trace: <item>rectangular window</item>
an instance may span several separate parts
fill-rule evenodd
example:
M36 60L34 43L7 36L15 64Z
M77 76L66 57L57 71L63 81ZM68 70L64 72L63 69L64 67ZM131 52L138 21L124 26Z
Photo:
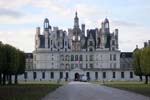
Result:
M88 64L86 62L86 69L88 69Z
M112 40L112 44L114 47L115 43L115 40Z
M110 61L112 61L112 55L110 53Z
M90 72L87 72L86 75L88 79L89 81L90 79Z
M74 61L74 55L71 55L71 61Z
M74 64L71 64L71 69L74 69Z
M89 64L91 69L93 69L93 64Z
M67 71L66 74L66 81L69 77L69 75Z
M93 55L90 55L89 58L90 62L91 61L95 60L93 59Z
M27 79L28 77L28 75L26 71L24 74L24 79Z
M98 72L95 72L95 78L97 81L98 77Z
M51 72L50 76L52 80L53 78L54 80L54 72Z
M42 72L42 78L45 79L45 72Z
M65 46L67 46L67 41L65 41Z
M103 79L107 78L106 77L106 72L103 72Z
M116 78L116 74L117 73L113 72L113 78Z
M93 44L93 42L91 41L89 41L89 45L92 46Z
M80 55L80 61L84 60L83 59L82 55Z
M78 68L78 64L75 64L75 68Z
M63 77L63 72L60 72L60 79L64 78Z
M121 78L124 78L124 72L121 72Z
M78 61L78 55L75 55L75 61Z
M113 60L116 61L116 54L113 55Z
M133 72L130 72L130 78L133 78Z
M33 79L35 80L37 76L36 72L33 72Z

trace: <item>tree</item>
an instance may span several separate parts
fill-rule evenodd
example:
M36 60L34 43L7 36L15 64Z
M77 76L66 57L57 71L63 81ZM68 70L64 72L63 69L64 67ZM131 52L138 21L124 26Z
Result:
M18 58L17 62L18 60L17 65L18 66L17 73L15 75L15 84L19 83L18 82L18 77L17 79L18 74L23 74L25 70L25 53L21 51L18 50Z
M141 69L143 74L144 74L145 78L145 84L148 84L148 76L150 76L150 48L148 47L147 47L143 49L141 53L141 62L140 60L141 65Z
M136 50L133 55L133 67L135 75L139 76L140 80L141 82L142 80L142 76L143 74L142 73L140 61L141 59L141 50Z

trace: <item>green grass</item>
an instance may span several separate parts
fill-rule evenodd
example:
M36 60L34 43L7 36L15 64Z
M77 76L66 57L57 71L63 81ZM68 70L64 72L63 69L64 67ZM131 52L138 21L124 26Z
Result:
M52 83L48 84L49 83L39 83L41 84L37 83L22 83L18 85L16 85L0 86L0 100L41 100L41 98L48 94L48 93L53 91L60 86L61 86L60 84L56 84Z
M116 88L125 90L133 92L144 95L150 97L150 84L147 85L141 82L105 82L103 85Z

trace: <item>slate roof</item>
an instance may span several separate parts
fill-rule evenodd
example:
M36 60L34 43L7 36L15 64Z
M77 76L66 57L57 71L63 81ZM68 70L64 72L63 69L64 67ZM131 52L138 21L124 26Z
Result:
M121 52L120 57L121 58L132 58L133 57L133 53L131 52Z

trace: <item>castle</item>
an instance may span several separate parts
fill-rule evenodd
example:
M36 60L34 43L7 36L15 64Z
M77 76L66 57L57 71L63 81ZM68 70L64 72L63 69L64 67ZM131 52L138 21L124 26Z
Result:
M79 20L77 12L75 14L73 28L69 28L67 32L58 28L59 27L52 27L49 22L50 21L46 18L45 18L43 26L43 33L41 33L41 31L40 27L36 27L35 42L35 49L31 55L30 53L32 62L30 68L27 68L27 69L24 75L20 76L20 80L31 81L57 81L58 79L63 81L74 80L80 80L83 76L87 76L88 80L118 80L116 81L123 80L136 80L137 76L134 75L132 67L132 53L121 52L119 49L118 36L118 29L116 29L111 34L110 30L109 21L107 18L101 23L101 27L100 28L90 29L85 30L85 24L79 25Z

